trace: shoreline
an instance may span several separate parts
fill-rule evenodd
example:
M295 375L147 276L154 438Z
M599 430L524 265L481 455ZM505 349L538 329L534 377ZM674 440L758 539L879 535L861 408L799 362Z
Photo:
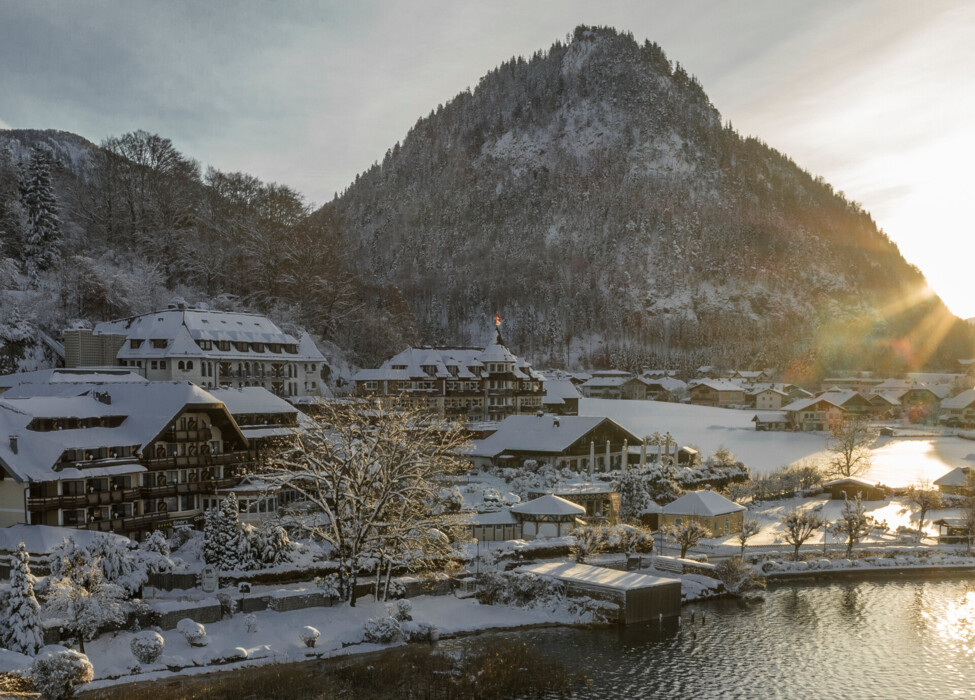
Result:
M239 661L221 665L197 666L186 667L175 672L159 671L133 676L131 680L113 679L96 680L77 689L77 697L90 700L124 698L136 688L172 684L174 692L187 682L202 683L231 675L249 674L262 675L272 668L279 672L289 669L303 668L307 671L314 667L324 672L350 664L364 662L411 643L401 642L393 645L355 644L318 655L311 655L298 659L277 660L274 656ZM879 567L779 572L765 575L769 585L777 587L846 581L863 581L936 580L975 577L975 565L970 566ZM552 621L452 631L441 635L442 640L472 637L488 633L511 632L560 627L572 628L613 627L614 623L603 624L561 622ZM682 606L704 603L730 594L683 601Z
M75 696L81 700L97 700L113 698L123 698L139 687L157 686L161 684L175 684L174 691L188 680L194 683L202 683L238 672L261 674L272 668L282 671L288 668L311 668L314 664L326 672L352 664L363 662L411 644L432 645L427 642L400 642L383 646L366 643L351 645L319 655L309 655L302 659L276 660L272 657L246 660L217 665L187 667L174 672L156 671L133 676L132 680L102 679L77 687ZM561 627L580 628L612 626L613 622L599 625L592 623L541 622L526 624L459 630L441 635L440 640L458 639L492 633L557 628ZM355 647L370 647L359 650Z

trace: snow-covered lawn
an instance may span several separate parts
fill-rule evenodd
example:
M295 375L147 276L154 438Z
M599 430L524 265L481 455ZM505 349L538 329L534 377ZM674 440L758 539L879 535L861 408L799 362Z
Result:
M248 632L244 614L238 613L229 619L206 625L207 646L191 647L178 630L163 631L165 649L159 662L147 667L137 676L132 675L131 667L137 662L129 649L134 633L126 631L102 636L86 644L86 651L93 665L96 681L90 688L104 685L107 678L121 676L117 682L129 682L170 674L166 667L205 667L216 659L238 657L237 647L244 649L249 663L290 662L308 658L371 651L382 647L363 643L363 627L368 619L386 616L384 604L375 602L370 596L361 600L355 609L342 604L329 608L311 608L281 613L269 610L254 613L258 632ZM500 627L511 627L549 623L571 623L579 620L566 611L550 612L481 605L475 599L459 599L452 596L422 596L411 599L413 620L420 622L429 622L439 629L441 636ZM321 633L315 648L307 648L299 638L299 630L310 625ZM204 668L210 671L230 667L217 665Z
M755 412L652 401L626 401L599 399L580 399L580 415L608 416L638 435L670 432L679 443L698 447L706 457L720 446L727 447L750 468L753 474L764 474L783 466L803 461L824 462L827 456L824 433L799 432L760 432L755 430L751 419ZM933 481L956 467L975 465L975 441L948 436L922 437L882 437L877 439L872 450L872 467L865 477L894 487L905 486L921 479ZM936 429L923 429L922 435L940 432Z
M807 510L817 509L822 517L832 523L839 519L845 501L829 498L828 494L810 498L794 498L764 502L760 504L750 504L744 517L760 522L761 531L748 540L748 547L763 545L776 545L789 546L785 541L781 518L792 509ZM891 498L881 501L864 501L863 506L867 514L880 521L886 521L890 529L886 535L879 535L874 530L862 541L867 544L882 544L897 545L912 544L914 540L902 541L895 532L899 526L916 529L918 524L915 514L901 498ZM931 545L939 530L933 523L940 518L962 517L959 509L930 510L925 516L924 532L930 536L924 543ZM836 537L826 534L821 527L807 540L806 545L822 544L825 535L827 544L839 546L842 542ZM740 545L735 534L724 537L706 541L721 548L720 552L732 547L737 553Z

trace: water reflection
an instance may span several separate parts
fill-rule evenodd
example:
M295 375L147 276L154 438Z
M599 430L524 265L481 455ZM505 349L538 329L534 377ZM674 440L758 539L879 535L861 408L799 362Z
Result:
M970 657L975 655L975 591L969 590L957 601L944 601L929 612L923 613L924 618L930 621L941 642L948 647Z

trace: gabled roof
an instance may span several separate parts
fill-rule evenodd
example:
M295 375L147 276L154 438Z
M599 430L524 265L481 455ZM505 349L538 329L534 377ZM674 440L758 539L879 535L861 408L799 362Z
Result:
M599 387L620 387L630 382L634 381L646 385L647 381L640 377L636 377L629 374L615 374L610 376L594 375L581 386L594 388Z
M105 367L103 368L62 368L48 369L4 375L0 376L0 394L6 388L16 387L20 385L50 385L83 384L122 383L128 382L135 383L148 383L146 378L126 368L120 368Z
M492 458L509 451L555 454L563 452L574 443L603 424L609 424L625 434L626 438L636 444L641 438L631 433L614 421L605 417L573 416L563 416L556 418L547 415L539 416L516 415L507 417L499 423L497 431L482 440L476 440L468 453L474 456L488 457ZM601 454L599 445L595 448Z
M857 477L850 476L832 480L823 484L825 486L837 486L847 484L855 486L859 486L869 488L879 488L881 485L877 482L873 482Z
M751 420L754 422L773 423L783 423L787 422L787 416L785 411L762 411L756 413Z
M272 361L276 359L321 362L325 359L312 343L301 343L293 336L283 331L267 317L256 314L189 308L169 308L123 319L100 323L95 326L92 334L118 334L130 339L145 341L137 348L132 348L127 341L116 355L120 359L138 359L188 356L208 356L238 359L262 357ZM197 340L224 341L296 346L298 354L266 352L262 353L238 351L232 345L230 350L222 351L216 348L205 351L197 347ZM168 341L165 348L157 348L150 342L154 339Z
M511 512L526 515L585 515L585 508L553 494L548 494L521 504L510 507Z
M941 404L941 408L956 409L965 409L975 403L975 390L968 389L953 397L942 400Z
M655 377L649 377L645 374L643 378L648 387L659 386L663 391L674 392L685 390L688 386L685 382L669 376Z
M666 514L681 515L694 515L712 517L745 510L746 508L710 490L703 490L688 493L672 502L662 507L661 512Z
M566 399L577 399L582 398L576 386L567 376L560 373L542 373L542 377L544 381L543 388L544 393L543 400L543 405L557 405L564 404Z
M54 469L65 450L92 449L103 447L133 447L140 451L156 438L187 407L213 408L226 411L224 405L204 389L186 381L107 384L94 386L74 385L73 395L44 396L30 396L19 398L0 397L0 434L6 438L0 442L0 464L19 481L44 481L59 478ZM36 418L98 418L103 417L123 418L117 427L96 427L47 431L28 430L27 426ZM238 432L246 445L246 440L229 413L226 419ZM8 436L17 436L17 452L12 450ZM141 466L129 464L131 473L142 471ZM134 457L121 461L132 463Z
M952 470L933 482L933 484L937 486L960 487L964 487L968 485L968 480L967 475L971 467L959 467Z
M702 386L708 387L716 391L723 392L729 391L736 392L744 392L743 387L730 381L723 379L700 379L692 388L692 390L697 387Z

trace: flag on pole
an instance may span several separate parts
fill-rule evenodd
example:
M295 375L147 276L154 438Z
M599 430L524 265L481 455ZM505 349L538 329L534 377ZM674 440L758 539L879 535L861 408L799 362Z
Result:
M496 312L495 318L495 322L496 326L500 326L501 324L501 319L500 314Z

